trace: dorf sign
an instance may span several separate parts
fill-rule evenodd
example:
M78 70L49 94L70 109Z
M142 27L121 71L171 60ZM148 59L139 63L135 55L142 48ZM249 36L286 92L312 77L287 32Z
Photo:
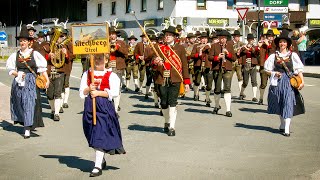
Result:
M265 7L274 6L278 6L282 7L281 6L283 7L288 6L288 0L264 0L264 5Z

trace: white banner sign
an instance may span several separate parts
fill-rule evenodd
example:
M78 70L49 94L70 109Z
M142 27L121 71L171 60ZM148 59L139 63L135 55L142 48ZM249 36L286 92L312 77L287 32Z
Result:
M265 7L264 9L264 13L288 13L288 7Z

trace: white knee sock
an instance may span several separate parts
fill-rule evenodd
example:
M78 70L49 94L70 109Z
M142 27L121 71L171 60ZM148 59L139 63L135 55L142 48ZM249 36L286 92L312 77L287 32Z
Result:
M135 89L138 88L139 88L139 84L138 79L134 79Z
M69 88L65 88L65 92L64 99L63 103L68 103L68 100L70 92L70 88L68 87Z
M257 92L257 87L252 87L253 93L253 97L256 98Z
M203 76L201 76L201 89L204 85L205 87L205 81Z
M285 120L284 118L285 126L285 133L289 133L288 134L290 133L290 128L291 118L286 118Z
M207 102L208 102L210 98L210 94L211 92L210 91L206 91L206 98Z
M176 107L169 107L169 118L170 128L175 129L175 125L177 113L177 111Z
M65 93L61 93L60 103L60 107L62 107L64 101Z
M96 157L95 162L95 167L97 167L101 169L101 167L104 157L104 152L100 150L96 149L95 150ZM95 169L93 169L97 171L95 172L99 172Z
M221 83L221 89L223 92L224 88L224 82L222 78Z
M225 101L226 105L226 111L231 111L231 93L225 93L224 96Z
M62 102L61 104L61 99L56 99L54 100L55 114L59 115L59 113L61 106Z
M279 129L285 129L285 123L284 119L280 116L279 115L280 119L280 125Z
M197 95L198 97L199 93L199 86L194 86L194 96L196 96Z
M24 127L25 131L24 135L26 136L30 136L30 129L32 128L28 127Z
M214 94L215 106L215 107L219 108L220 104L220 102L221 94Z
M50 108L51 106L51 111L53 112L55 108L54 104L55 100L48 100L49 102Z
M241 86L242 88L243 81L239 81L238 83L239 89L240 92L241 90Z
M130 84L130 80L126 80L126 87L128 88Z
M165 109L162 109L163 116L165 119L165 123L169 123L169 108Z
M115 110L118 114L118 106L119 108L121 94L118 95L118 96L114 98L114 102Z
M261 89L260 87L260 99L262 99L263 100L265 89Z

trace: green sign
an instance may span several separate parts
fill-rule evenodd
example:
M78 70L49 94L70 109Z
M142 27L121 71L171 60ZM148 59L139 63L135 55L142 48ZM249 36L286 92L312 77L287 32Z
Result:
M288 0L264 0L264 5L265 7L276 6L280 6L284 7L288 6Z
M308 22L308 27L311 28L316 28L320 27L320 19L309 19Z
M225 18L207 18L207 24L213 26L223 26L225 21L226 24L229 24L229 19Z

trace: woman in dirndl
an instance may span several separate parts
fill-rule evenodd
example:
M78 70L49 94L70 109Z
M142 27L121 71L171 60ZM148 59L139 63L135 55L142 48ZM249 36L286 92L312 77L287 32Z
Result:
M106 162L104 156L105 152L111 155L118 154L124 154L126 153L123 147L120 126L114 106L112 100L112 99L120 94L120 80L117 75L118 74L113 73L111 68L105 68L104 55L98 53L95 57L94 82L91 81L91 70L84 72L81 80L80 89L80 97L85 100L84 104L83 123L83 127L84 133L90 147L94 149L96 154L95 165L89 177L93 177L100 176L102 173L102 169L106 168ZM93 109L92 98L96 98L96 125L93 124Z
M269 114L276 114L280 116L280 125L279 129L281 134L287 137L291 136L290 135L290 129L291 118L296 115L304 113L304 108L302 112L299 108L301 101L295 98L297 93L300 95L298 91L304 87L303 67L304 67L298 55L294 52L290 51L290 49L292 42L291 38L288 37L289 33L287 30L283 30L280 35L274 41L276 45L277 49L275 53L269 56L265 63L264 67L268 74L270 74L270 84L268 98L268 108L267 110ZM297 90L292 87L290 83L290 78L291 74L296 74L301 78L302 82Z
M29 48L30 42L33 38L29 37L29 34L26 26L23 24L20 34L16 39L19 40L20 48L18 52L11 54L6 63L6 67L9 72L9 74L15 77L12 84L10 101L11 119L16 123L23 125L25 129L24 136L25 140L29 138L32 130L33 130L37 127L44 127L42 116L41 100L39 88L36 85L36 73L42 74L46 77L47 81L46 88L49 84L49 79L46 71L47 69L47 61L39 52L35 51L31 48Z

